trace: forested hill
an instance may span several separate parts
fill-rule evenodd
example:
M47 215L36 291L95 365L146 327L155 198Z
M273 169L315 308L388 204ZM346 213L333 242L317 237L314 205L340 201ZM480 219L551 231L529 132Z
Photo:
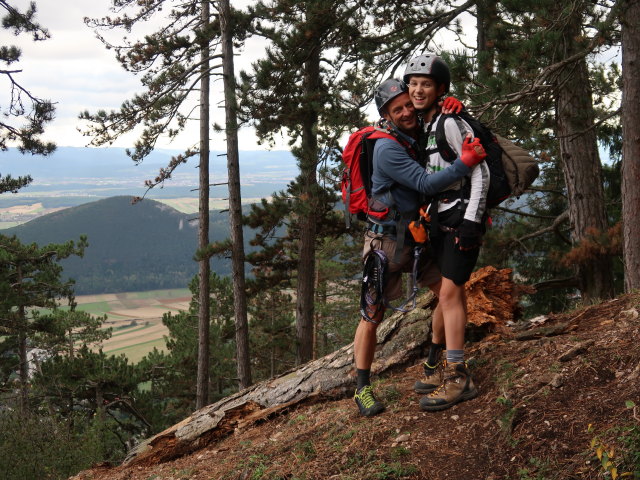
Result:
M196 214L185 214L156 201L148 200L132 205L130 196L117 196L85 204L46 215L19 226L3 231L7 235L15 235L25 243L35 242L42 246L51 243L63 243L69 240L78 240L80 235L87 234L89 245L83 258L71 258L62 262L66 276L76 280L76 294L83 294L145 290L163 288L186 287L197 271L197 265L193 258L197 243L197 227ZM211 212L210 236L213 241L228 237L228 221L226 213ZM225 275L230 271L227 262L213 258L212 266L218 274Z

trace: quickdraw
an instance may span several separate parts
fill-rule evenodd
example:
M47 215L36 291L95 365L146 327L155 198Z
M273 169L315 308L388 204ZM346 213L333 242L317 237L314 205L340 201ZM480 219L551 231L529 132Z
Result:
M386 306L396 311L404 313L415 309L417 301L417 295L419 290L418 283L418 271L419 259L424 247L420 246L416 246L414 249L414 254L413 265L411 274L412 278L412 291L400 307L394 307L387 302L386 301ZM407 307L410 303L411 307Z
M363 319L377 325L381 322L374 320L380 312L384 310L385 305L383 289L386 282L386 277L388 260L383 250L373 250L365 256L361 289L360 310Z
M388 259L383 250L372 250L365 257L361 289L360 304L360 312L363 319L377 325L382 320L375 320L379 313L387 307L395 311L406 313L416 308L417 296L419 290L418 283L418 271L419 259L424 247L417 245L414 249L412 274L412 291L400 307L394 307L388 302L384 296L384 288L386 281Z

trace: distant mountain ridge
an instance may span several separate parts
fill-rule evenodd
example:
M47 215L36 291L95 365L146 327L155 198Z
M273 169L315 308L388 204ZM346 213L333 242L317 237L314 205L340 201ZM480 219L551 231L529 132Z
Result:
M144 182L157 176L160 168L166 167L172 156L178 154L178 150L160 150L152 152L144 161L136 165L126 154L124 148L93 148L59 147L52 155L45 157L38 155L22 155L16 148L0 153L0 174L13 176L32 175L33 183L15 195L0 195L0 209L31 201L50 200L56 206L70 206L101 198L122 195L141 196L145 191ZM241 186L243 198L259 198L268 196L275 191L282 189L296 176L298 171L295 159L289 151L240 151ZM198 157L193 157L185 164L178 167L162 188L155 188L148 194L150 198L169 198L197 196L198 174ZM227 166L225 152L213 151L210 157L211 183L224 183L227 179ZM228 197L226 184L211 187L211 197Z
M80 235L87 234L89 245L83 258L71 258L63 261L65 277L76 279L76 294L110 293L168 288L185 287L197 272L197 264L193 259L197 244L197 221L192 221L195 215L186 215L162 203L147 199L135 205L131 205L131 196L116 196L66 209L40 217L20 226L4 230L0 234L15 235L24 243L35 242L42 246L51 243L63 243L70 240L78 240ZM228 238L228 214L212 211L210 229L212 242ZM227 275L230 269L228 261L213 258L212 269L220 275ZM245 231L245 236L251 236L250 231Z

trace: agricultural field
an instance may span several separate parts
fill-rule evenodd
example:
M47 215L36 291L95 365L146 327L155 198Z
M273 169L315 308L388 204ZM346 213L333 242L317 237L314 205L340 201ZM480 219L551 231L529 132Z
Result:
M188 289L173 289L142 292L130 292L114 294L105 294L77 296L78 309L96 316L106 315L107 319L104 323L104 327L111 327L113 331L112 337L102 343L103 353L117 355L124 354L132 363L136 363L155 348L161 351L166 351L164 336L168 334L168 330L162 323L162 315L168 312L177 313L181 310L188 310L191 294Z
M0 209L0 230L16 226L43 215L63 209L59 207L55 208L45 208L41 202L37 202L21 205L17 205Z
M177 198L158 198L157 201L165 204L183 213L190 214L197 213L199 209L199 199L191 197L181 197ZM224 198L215 198L213 196L210 200L210 209L215 210L223 210L229 207L228 199ZM261 202L261 197L256 197L254 198L242 198L242 204L252 204Z

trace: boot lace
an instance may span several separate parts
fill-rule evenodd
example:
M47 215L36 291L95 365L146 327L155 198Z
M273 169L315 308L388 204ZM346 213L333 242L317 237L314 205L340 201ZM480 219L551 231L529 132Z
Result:
M446 392L447 383L459 375L455 372L452 374L447 375L446 369L447 365L447 360L443 359L442 383L432 392L427 396L432 397L436 397L442 392ZM466 361L464 364L466 365Z

